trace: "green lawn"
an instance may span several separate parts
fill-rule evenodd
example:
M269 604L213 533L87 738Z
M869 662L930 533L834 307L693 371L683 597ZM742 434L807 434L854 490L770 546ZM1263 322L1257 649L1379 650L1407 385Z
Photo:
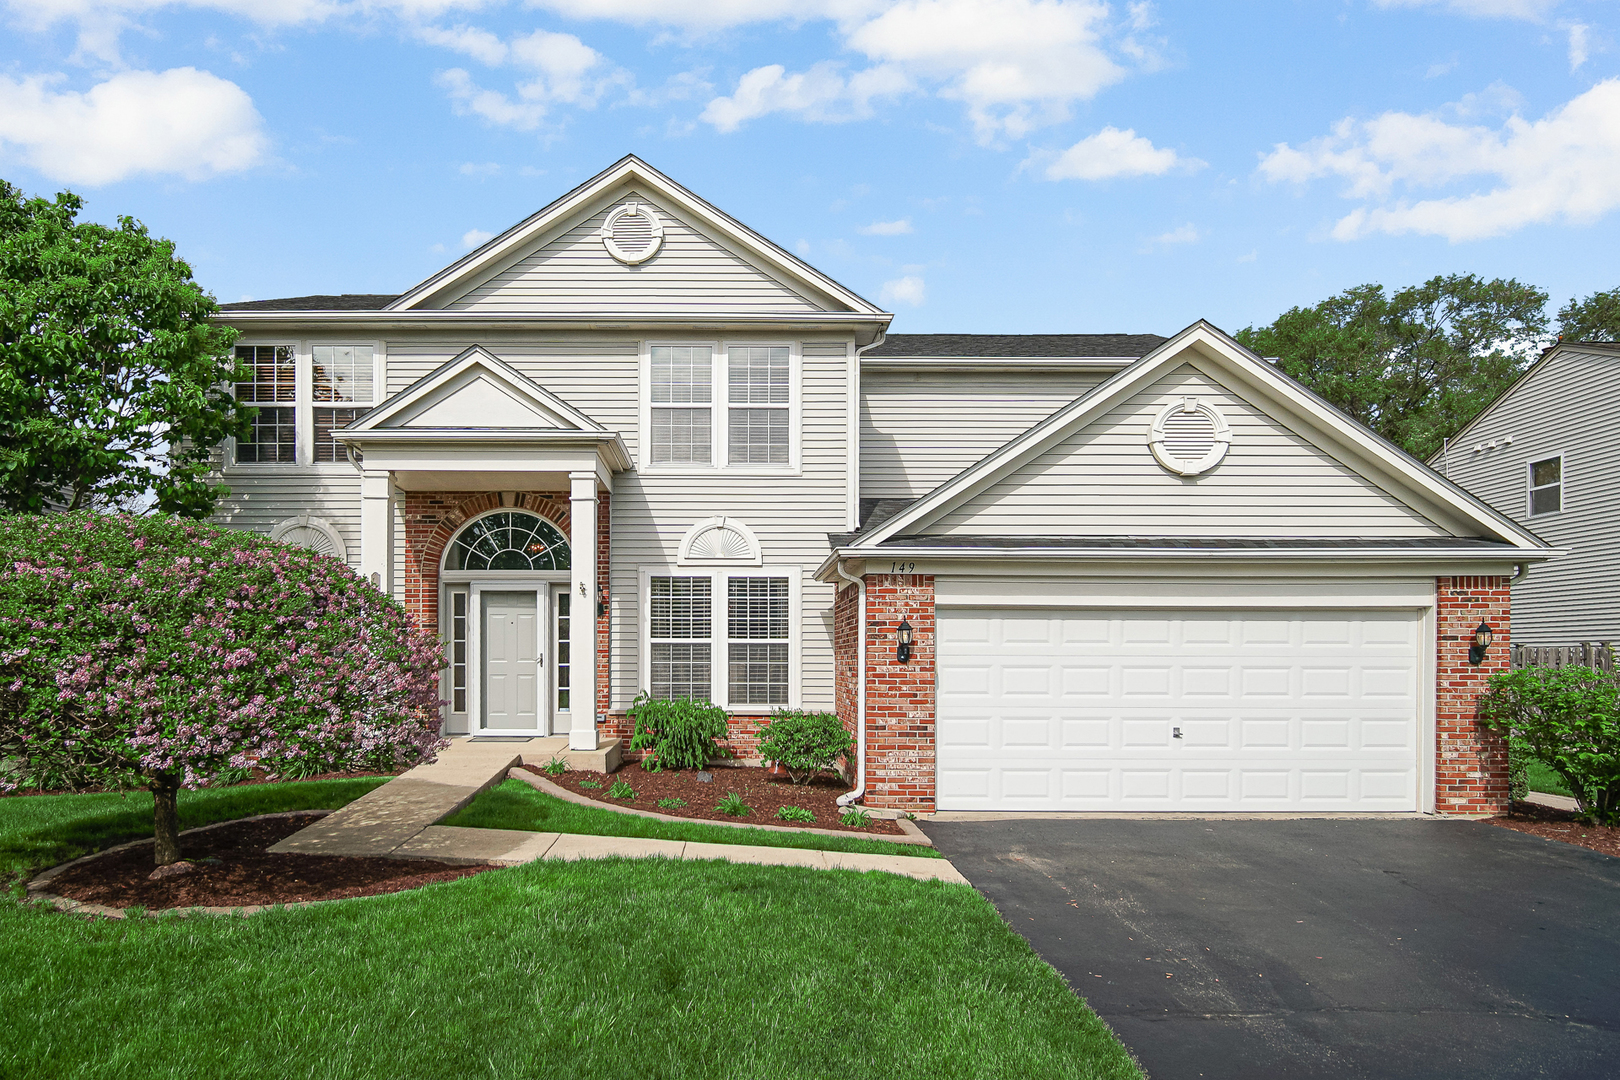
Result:
M125 794L81 794L21 796L0 799L0 882L8 882L82 855L128 841L153 836L153 808L151 794L142 791ZM388 777L245 785L179 793L179 813L183 829L236 818L301 809L332 809L343 805L388 781Z
M739 844L927 857L940 857L932 847L900 844L852 835L835 837L759 829L745 829L700 823L671 823L568 802L540 792L522 781L508 780L477 797L470 805L440 824L456 826L635 837L714 843Z
M1541 761L1536 759L1529 759L1526 764L1530 791L1573 797L1572 794L1557 773Z
M388 896L238 917L91 920L0 899L6 973L0 988L0 1076L100 1078L205 1077L435 1078L560 1076L633 1080L684 1077L1057 1077L1141 1079L1111 1032L972 888L883 874L707 862L617 860L540 862ZM0 831L11 866L47 861L138 829L146 803L111 795L0 799ZM344 801L345 793L328 782L195 792L185 803L189 821Z

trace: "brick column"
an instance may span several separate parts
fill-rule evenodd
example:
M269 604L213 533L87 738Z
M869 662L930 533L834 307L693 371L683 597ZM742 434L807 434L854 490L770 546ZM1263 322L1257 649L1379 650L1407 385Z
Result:
M866 805L929 813L935 809L936 743L935 673L936 629L933 575L867 575L867 643L866 656L868 744ZM911 624L914 644L909 664L896 660L896 629L903 618Z
M857 688L858 656L859 589L840 580L841 589L836 593L833 609L833 639L835 690L835 710L841 722L858 744L859 734L857 727L859 717ZM844 763L845 778L853 784L856 772L853 750Z
M1436 766L1436 813L1489 814L1506 812L1510 801L1506 739L1482 727L1477 720L1477 701L1492 673L1509 668L1511 617L1509 578L1494 576L1437 577ZM1474 632L1482 620L1492 627L1494 639L1482 664L1470 664L1467 657Z

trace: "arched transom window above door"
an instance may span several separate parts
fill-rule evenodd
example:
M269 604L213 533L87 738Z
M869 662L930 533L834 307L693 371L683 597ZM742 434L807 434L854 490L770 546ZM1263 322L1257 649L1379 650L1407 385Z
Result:
M570 550L567 540L554 525L534 513L518 510L501 510L479 517L461 530L446 549L445 570L492 571L527 571L566 570L570 568Z

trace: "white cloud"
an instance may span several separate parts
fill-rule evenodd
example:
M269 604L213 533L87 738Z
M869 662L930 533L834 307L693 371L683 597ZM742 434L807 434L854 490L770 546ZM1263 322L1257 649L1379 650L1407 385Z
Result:
M469 230L462 236L461 241L463 248L468 249L479 247L494 237L494 233L474 228Z
M480 163L467 162L462 164L459 168L460 175L471 178L480 179L486 179L498 175L502 167L497 163L492 162Z
M434 82L449 94L453 108L458 115L478 115L491 124L529 131L538 127L548 112L547 104L540 102L514 101L503 93L478 86L464 69L455 68L439 73Z
M0 145L7 156L15 156L53 180L95 186L142 174L175 175L194 180L247 169L262 161L268 148L260 117L249 95L234 83L187 66L161 72L125 71L83 92L52 90L60 76L0 77Z
M865 226L858 227L856 232L866 235L889 236L909 234L914 231L909 217L892 221L877 221Z
M1377 6L1383 8L1431 8L1440 9L1467 16L1485 18L1512 18L1530 20L1538 20L1559 4L1562 0L1374 0Z
M449 29L430 26L421 26L414 29L419 39L429 44L464 54L488 66L498 66L506 62L510 50L506 43L490 31L475 27L461 26Z
M882 305L901 303L913 306L922 306L926 300L926 286L922 276L908 275L882 283L879 300Z
M1589 40L1588 35L1590 28L1587 24L1575 23L1567 26L1568 40L1568 56L1571 73L1577 70L1589 59Z
M845 76L839 63L824 61L801 73L788 74L783 65L773 64L751 70L741 77L731 96L718 96L710 101L699 118L722 132L734 131L747 121L775 112L788 112L810 121L835 122L871 116L873 98L899 95L910 88L910 81L895 68L881 65Z
M1147 138L1137 135L1133 129L1122 130L1109 126L1069 147L1049 162L1042 174L1049 180L1079 179L1096 180L1145 175L1159 176L1177 168L1191 171L1204 167L1205 162L1194 158L1182 158L1171 148L1156 148ZM1041 155L1034 155L1025 165L1034 163Z
M1188 223L1181 226L1151 238L1148 242L1149 247L1161 247L1195 243L1201 239L1201 234L1194 224Z
M629 73L608 63L606 58L573 35L542 30L504 42L492 34L477 28L459 27L452 31L421 30L424 40L460 51L493 66L511 65L533 76L517 83L515 96L480 86L464 68L452 68L440 73L435 81L449 96L457 114L479 116L493 124L526 131L538 128L556 104L593 108L604 94L613 86L628 86L632 81Z
M1418 115L1390 112L1369 121L1341 120L1328 135L1296 148L1281 143L1260 159L1259 174L1268 180L1304 183L1326 176L1346 181L1345 196L1365 202L1335 224L1331 235L1345 241L1375 233L1436 235L1455 242L1503 235L1535 223L1586 223L1620 207L1620 79L1608 79L1534 122L1513 114L1497 130L1440 113ZM1446 188L1461 189L1412 202L1412 192Z

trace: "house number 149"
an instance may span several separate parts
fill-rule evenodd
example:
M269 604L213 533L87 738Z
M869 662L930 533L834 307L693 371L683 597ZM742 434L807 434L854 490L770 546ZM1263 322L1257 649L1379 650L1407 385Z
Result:
M915 562L891 562L891 573L900 573L909 574L915 572Z

